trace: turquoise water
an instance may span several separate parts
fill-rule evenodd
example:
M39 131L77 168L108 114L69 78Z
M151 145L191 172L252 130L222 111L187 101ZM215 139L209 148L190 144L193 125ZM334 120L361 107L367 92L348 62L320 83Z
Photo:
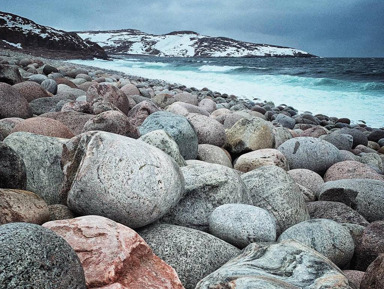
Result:
M252 100L273 101L276 105L281 104L291 105L301 112L308 111L339 117L349 117L355 124L362 120L372 127L384 127L384 59L334 58L313 58L309 59L293 58L172 58L146 57L134 57L128 56L116 58L111 61L95 60L83 61L85 60L71 61L77 63L121 71L130 74L155 79L162 79L172 83L182 84L191 87L201 88L206 87L212 90L235 95Z

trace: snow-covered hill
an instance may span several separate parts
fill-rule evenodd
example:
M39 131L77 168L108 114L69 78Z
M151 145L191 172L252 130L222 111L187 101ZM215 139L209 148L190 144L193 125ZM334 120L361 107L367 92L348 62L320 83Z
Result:
M280 57L312 57L314 56L304 51L292 48L263 44L258 44L234 40L229 38L204 36L192 31L177 31L162 35L158 35L148 34L138 30L130 29L124 30L100 31L94 31L76 32L81 38L95 42L105 49L108 54L126 54L178 57L263 57L267 56Z
M12 49L24 50L30 52L40 53L43 56L59 56L57 57L64 56L70 58L91 58L95 57L102 58L107 58L105 51L98 45L89 41L85 41L76 34L72 32L68 32L37 24L29 19L12 14L0 11L0 47Z

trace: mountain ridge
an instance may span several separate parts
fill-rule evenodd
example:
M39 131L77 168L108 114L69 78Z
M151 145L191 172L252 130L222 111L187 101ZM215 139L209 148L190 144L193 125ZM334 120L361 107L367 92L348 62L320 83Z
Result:
M120 55L143 55L173 57L316 57L316 56L302 50L277 45L263 44L241 41L226 37L217 37L202 35L196 32L187 30L175 31L159 35L147 33L137 29L119 29L119 30L75 31L81 38L95 42L105 49L107 53Z

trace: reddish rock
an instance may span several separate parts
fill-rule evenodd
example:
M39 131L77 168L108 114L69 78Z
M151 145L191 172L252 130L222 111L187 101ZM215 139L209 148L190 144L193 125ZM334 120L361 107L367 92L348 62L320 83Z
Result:
M32 116L32 111L29 105L27 100L21 95L17 89L6 83L0 83L0 119L5 118L18 117L23 119L28 118Z
M365 164L355 161L343 161L335 164L330 167L327 171L324 176L324 180L325 182L338 180L343 179L367 179L384 180L383 177L374 170L369 166Z
M74 111L66 111L64 112L50 112L40 115L40 117L50 118L59 121L65 125L76 135L80 134L82 131L85 123L95 115L90 114L82 113Z
M86 98L88 102L94 102L98 100L102 99L103 102L111 103L114 105L125 114L128 114L130 108L129 106L129 102L125 93L120 90L116 87L112 85L95 83L89 87L86 93Z
M59 121L52 119L44 117L33 117L35 118L30 118L26 120L15 126L11 133L16 132L28 132L46 136L64 138L72 138L74 135L69 128Z
M313 137L317 138L321 136L321 135L325 135L327 134L327 130L324 128L320 126L316 126L311 128L310 128L303 131L300 135L300 136L305 137L305 136L309 137Z
M31 81L27 81L13 85L14 88L19 91L20 94L29 102L33 101L32 100L44 97L50 97L46 90L41 87L38 83Z
M179 115L186 116L190 113L195 113L207 116L209 116L209 113L204 109L195 105L189 104L190 103L179 102L175 102L173 103L167 107L167 111L174 113Z
M92 109L91 104L85 101L69 101L64 104L61 109L62 112L71 111L73 111L83 113L91 113Z
M7 189L0 189L0 225L8 223L19 222L25 222L38 224L42 224L48 221L50 217L48 206L42 198L35 194L31 192L23 190Z
M226 143L226 135L225 130L223 125L214 119L207 116L196 113L189 113L186 117L191 124L195 130L197 134L199 144L209 144L221 147Z
M127 84L123 86L120 90L126 94L128 96L137 95L141 95L139 90L135 85L131 84Z
M343 270L343 273L351 283L353 283L356 287L358 289L360 288L360 284L365 272L361 271L351 270Z
M380 254L374 261L374 262L370 264L367 270L362 279L360 287L362 289L383 289L384 287L384 254Z
M87 288L129 289L142 288L183 288L175 270L154 254L150 247L147 244L136 232L125 226L103 217L91 215L68 220L53 221L44 224L43 226L52 230L67 241L76 252L83 266L86 279Z
M142 101L136 105L129 111L128 116L131 120L131 122L136 128L140 126L150 114L160 110L155 104L150 101Z
M115 111L111 110L112 111L107 111L99 114L88 120L85 124L83 128L83 132L97 130L109 132L131 137L134 138L138 138L138 133L135 127L131 124L129 119L126 115L119 111Z
M355 254L352 260L352 268L358 270L365 271L370 264L377 258L379 254L384 254L384 221L376 221L367 226L364 231L360 241L357 245L355 249Z
M324 181L321 176L317 173L313 171L306 169L292 169L294 170L289 170L288 173L295 181L297 183L309 189L313 192L314 192L316 196L318 196L324 183Z

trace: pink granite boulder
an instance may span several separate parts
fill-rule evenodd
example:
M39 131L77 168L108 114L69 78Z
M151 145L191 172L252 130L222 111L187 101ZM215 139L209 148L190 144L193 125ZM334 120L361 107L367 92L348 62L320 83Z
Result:
M211 113L216 110L217 107L215 102L212 99L206 98L204 99L203 99L199 102L198 106L204 109L210 113Z
M25 120L19 124L14 127L11 133L18 132L28 132L32 133L51 137L68 138L72 138L74 135L69 128L59 121L53 119L42 117L36 117L30 118Z
M226 135L225 130L223 125L214 119L207 116L195 113L189 113L186 117L191 124L194 128L197 134L199 144L209 144L221 147L226 143Z
M17 117L25 119L31 117L32 117L32 110L27 100L21 95L19 91L10 85L6 83L0 83L0 119L5 118Z
M127 84L123 86L120 90L125 93L125 95L129 96L136 95L140 95L140 92L138 88L133 84Z
M371 179L384 181L383 176L379 174L369 166L365 164L355 161L343 161L335 164L330 167L326 172L324 176L324 181L326 182L330 181L334 181L342 179Z
M368 268L361 281L360 288L363 289L383 289L384 287L384 254L381 254L375 259L373 263L370 264Z
M95 115L90 114L82 113L74 111L66 111L64 112L50 112L40 115L40 117L50 118L59 121L65 125L76 135L80 134L82 131L85 123Z
M21 95L29 102L33 101L32 100L44 97L50 97L46 90L41 87L38 83L31 81L26 81L13 85L14 88L18 90Z
M147 244L136 232L125 226L101 216L90 215L73 219L53 221L44 224L43 226L53 231L67 241L76 252L84 269L87 287L88 289L95 288L121 289L150 288L184 288L179 279L175 270L154 254L150 247Z
M322 177L317 173L313 171L306 169L292 169L294 170L289 170L288 173L295 181L297 183L309 189L313 192L314 192L316 196L318 196L321 190L324 183L324 181Z

